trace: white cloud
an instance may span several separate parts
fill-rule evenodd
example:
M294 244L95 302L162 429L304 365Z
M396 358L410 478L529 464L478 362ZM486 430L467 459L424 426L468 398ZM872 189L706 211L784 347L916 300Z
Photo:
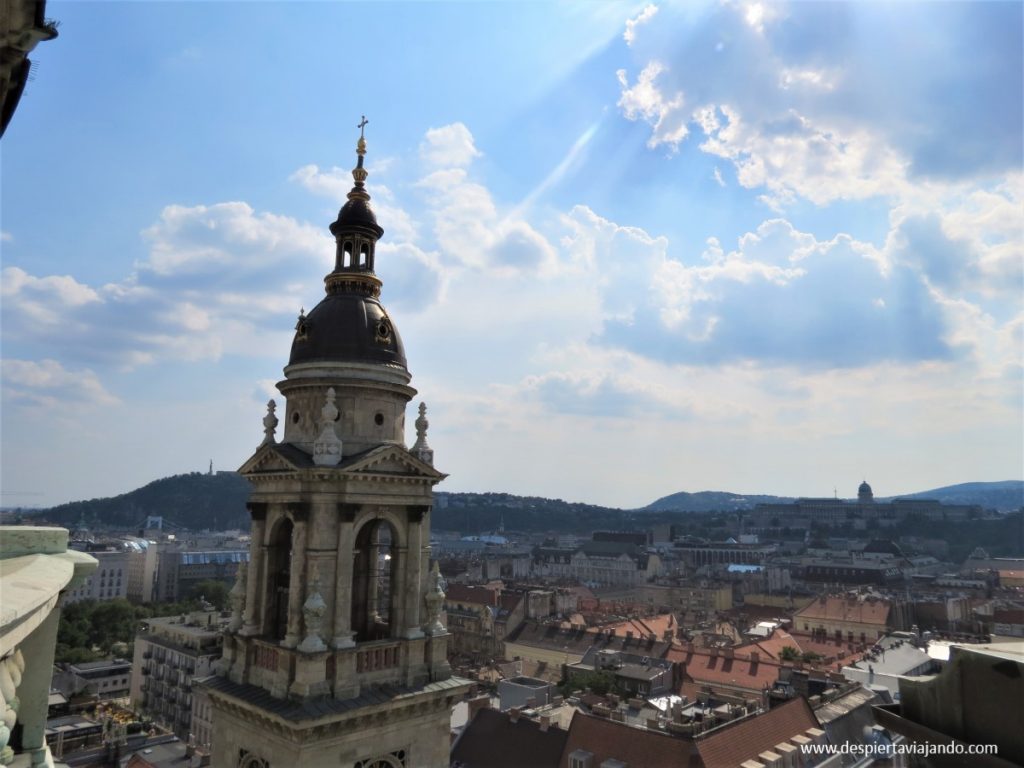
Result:
M462 168L471 164L474 159L482 155L476 148L472 135L467 127L461 121L437 128L432 128L427 131L424 140L420 146L420 157L429 167L440 168Z
M322 172L317 164L308 164L299 168L289 177L289 181L296 182L312 193L330 198L337 201L343 201L353 182L350 172L336 166Z
M56 360L48 359L37 361L14 359L3 359L0 363L0 373L2 377L4 398L21 405L38 406L57 409L64 409L70 406L102 406L115 404L119 401L105 389L93 371L86 369L74 371L68 370Z
M836 86L836 75L824 70L789 68L783 68L779 75L779 87L784 90L802 88L827 92L833 90Z
M0 242L13 242L14 238L12 234L5 230L0 230Z
M765 201L777 209L799 196L821 206L841 199L863 199L876 196L896 198L905 188L906 162L879 137L864 129L844 131L834 127L819 125L792 110L784 118L755 125L746 122L734 107L722 105L713 110L714 118L705 107L695 114L695 120L702 124L706 138L700 147L704 152L729 160L735 165L738 183L749 189L767 188Z
M305 262L318 252L329 258L332 252L330 238L323 228L317 228L289 217L266 212L258 213L245 202L225 202L207 206L168 205L164 208L157 223L142 232L150 244L150 256L140 267L161 276L212 273L230 277L233 266L250 273L286 262ZM321 262L326 265L331 263L325 259Z
M433 240L447 271L462 268L487 270L496 275L508 275L528 271L536 276L542 276L556 269L557 253L545 236L523 218L525 204L502 216L487 187L471 178L469 170L459 166L466 158L457 153L449 159L450 166L437 168L419 180L415 186L427 193L424 200L432 223ZM456 124L466 146L473 146L473 137L462 124ZM434 128L427 132L426 142L430 143ZM444 156L438 155L432 162L440 162Z
M647 22L656 15L658 11L658 7L653 4L648 4L635 18L627 19L624 32L623 37L628 46L632 46L636 36L636 30L638 26Z
M123 370L164 360L217 360L227 352L246 356L269 354L267 348L251 344L253 335L290 335L289 316L297 312L307 286L319 280L333 264L331 239L309 225L272 213L258 213L245 203L235 202L203 206L166 206L157 222L143 233L150 246L149 258L139 263L135 272L122 280L97 287L85 285L68 276L36 277L15 266L4 270L2 311L7 345L67 361L108 364Z
M682 92L678 92L669 97L662 93L654 81L665 71L665 66L657 61L651 61L641 72L635 84L629 85L626 69L617 70L617 77L622 89L618 105L627 119L634 121L641 118L652 126L652 133L647 143L649 147L654 148L664 143L675 149L688 133L686 124L687 118L683 110L684 100Z

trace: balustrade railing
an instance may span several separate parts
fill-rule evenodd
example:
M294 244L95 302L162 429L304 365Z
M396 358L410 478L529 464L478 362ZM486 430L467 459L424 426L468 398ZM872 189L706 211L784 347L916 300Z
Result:
M254 660L253 662L256 667L272 671L276 671L278 667L279 652L277 648L269 646L257 644L254 650Z
M361 673L394 668L400 666L400 644L394 644L358 649L356 653L356 672Z

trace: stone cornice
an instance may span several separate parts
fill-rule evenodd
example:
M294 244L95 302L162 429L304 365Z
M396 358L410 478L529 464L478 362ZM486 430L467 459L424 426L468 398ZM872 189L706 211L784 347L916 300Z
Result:
M458 687L446 690L401 694L390 701L369 705L311 720L293 721L245 700L222 691L207 689L208 696L215 705L240 719L257 722L261 727L279 737L296 744L320 741L343 736L349 733L369 730L382 727L397 720L407 720L432 714L449 713L452 705L462 692Z

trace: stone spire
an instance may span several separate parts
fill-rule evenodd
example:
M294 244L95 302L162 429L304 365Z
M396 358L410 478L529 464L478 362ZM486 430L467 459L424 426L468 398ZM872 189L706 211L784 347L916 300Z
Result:
M381 282L374 273L375 247L377 241L383 234L383 229L378 225L365 184L368 174L364 164L367 143L363 131L367 122L365 115L359 125L361 134L356 147L357 163L352 172L354 184L338 214L337 220L330 225L330 230L337 243L335 267L333 271L325 277L325 289L328 294L353 291L377 297L380 293Z
M275 432L279 421L275 414L276 407L276 403L272 398L267 405L267 414L263 417L264 435L265 435L261 445L276 444Z
M336 435L335 424L339 416L339 412L335 404L336 394L332 386L327 390L325 404L321 411L321 432L314 442L313 459L315 464L319 466L335 466L341 461L343 441Z
M426 416L426 404L422 401L419 406L419 415L415 422L417 435L417 439L410 452L425 463L429 465L433 466L434 453L427 443L427 430L429 426L429 422Z

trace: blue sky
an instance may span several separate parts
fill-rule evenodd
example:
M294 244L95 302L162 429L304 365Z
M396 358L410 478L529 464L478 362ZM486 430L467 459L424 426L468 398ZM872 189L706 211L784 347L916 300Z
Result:
M368 115L368 185L385 234L376 259L385 302L403 335L416 388L430 407L431 439L447 490L496 490L634 507L678 490L850 496L865 477L882 496L964 481L1020 478L1023 464L1022 4L1018 3L131 3L51 2L47 14L61 22L59 38L36 48L37 71L2 142L2 504L43 504L120 493L166 474L241 465L262 437L260 419L287 357L295 316L318 302L334 250L327 229L350 186L359 115Z

